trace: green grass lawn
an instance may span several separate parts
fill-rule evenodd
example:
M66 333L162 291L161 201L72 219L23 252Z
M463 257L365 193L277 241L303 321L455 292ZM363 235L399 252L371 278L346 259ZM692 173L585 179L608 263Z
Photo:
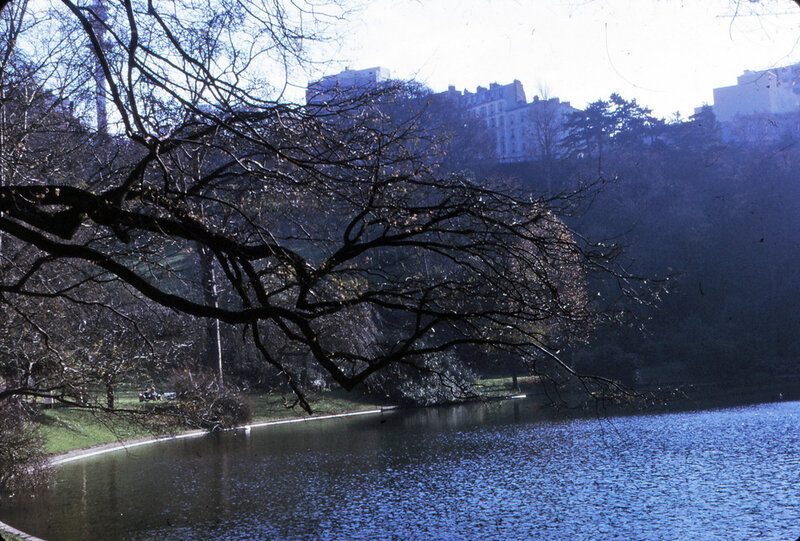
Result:
M155 431L135 416L111 415L102 412L70 407L58 407L51 409L42 409L37 419L37 423L45 441L45 451L49 454L56 454L87 447L153 435ZM118 393L114 406L119 409L140 410L140 405L137 393L130 391Z
M380 406L371 401L365 400L354 394L339 389L323 392L311 393L307 396L315 415L325 415L339 413L347 411L357 411L374 409ZM287 394L286 398L279 395L262 393L248 395L253 407L253 421L260 421L302 416L308 415L298 406L290 409L286 407L286 400L290 400Z
M112 417L106 414L74 408L45 409L41 412L37 420L41 432L45 439L45 451L49 454L57 454L80 448L91 447L97 445L152 435L153 431L147 428L141 423L125 418Z

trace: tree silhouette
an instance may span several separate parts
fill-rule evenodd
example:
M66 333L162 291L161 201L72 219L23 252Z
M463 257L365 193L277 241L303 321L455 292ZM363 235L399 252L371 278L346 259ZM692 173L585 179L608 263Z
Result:
M345 96L333 107L291 105L268 97L254 65L257 59L274 58L281 67L302 58L302 6L290 14L282 4L191 2L179 9L131 0L110 5L102 18L93 9L65 0L61 15L73 21L71 43L85 43L94 56L82 65L68 62L68 49L46 60L69 71L98 63L108 83L109 135L75 128L81 151L93 167L69 168L60 155L44 156L57 166L5 180L0 187L0 231L33 252L29 262L3 277L0 292L10 296L81 295L114 281L138 298L184 315L226 323L244 330L265 363L283 376L306 410L299 369L287 352L302 354L342 388L351 389L391 365L433 370L426 360L443 353L499 348L533 365L545 359L569 370L552 352L545 328L569 330L594 317L587 302L571 302L574 278L610 268L613 250L593 247L561 225L552 210L562 199L547 200L443 167L440 150L446 145L429 127L425 110L391 107L406 100L410 90L400 82ZM206 280L193 279L168 262L199 250L209 257L223 293L216 299L207 294ZM341 327L378 329L359 340L342 340ZM48 273L65 261L72 271L59 274L60 287L54 290ZM104 28L105 44L95 34L99 24Z

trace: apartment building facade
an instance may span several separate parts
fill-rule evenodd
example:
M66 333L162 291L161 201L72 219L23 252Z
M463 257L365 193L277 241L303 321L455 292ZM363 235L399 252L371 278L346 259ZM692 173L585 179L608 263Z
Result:
M564 135L564 126L568 115L575 110L566 102L562 102L557 98L542 99L537 96L528 103L523 85L518 79L508 84L491 83L488 87L479 86L474 92L467 90L460 91L451 85L448 90L437 95L465 114L482 121L486 127L497 160L503 162L517 162L541 159L545 157L557 157L560 153L560 142ZM336 98L352 91L367 90L391 79L391 71L379 66L361 70L347 70L309 83L306 92L306 101L309 106L335 102Z

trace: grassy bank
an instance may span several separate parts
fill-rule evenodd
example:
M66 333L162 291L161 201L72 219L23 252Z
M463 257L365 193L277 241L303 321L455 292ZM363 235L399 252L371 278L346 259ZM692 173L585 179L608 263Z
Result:
M0 540L7 541L25 541L24 538L4 531L0 530Z
M149 426L144 419L134 415L111 415L101 412L69 407L61 407L52 409L43 409L37 419L38 426L45 440L45 449L48 454L57 454L79 449L110 443L188 429L181 426ZM368 410L378 407L375 403L365 401L344 391L337 390L323 393L315 393L308 396L315 414L322 415L352 411ZM248 397L254 412L253 422L282 419L307 415L298 407L288 409L284 397L275 394L251 393ZM116 401L116 407L120 409L138 409L142 407L135 392L120 393Z
M61 407L53 409L43 409L38 417L37 422L45 441L45 449L48 454L58 454L74 450L121 441L188 429L181 426L148 426L141 417L128 415L110 415L100 412L68 407ZM334 390L318 393L311 393L308 397L316 416L373 409L381 405L342 390ZM274 420L307 415L298 407L288 409L286 399L279 394L259 393L249 393L248 398L252 407L254 422ZM519 381L519 389L514 389L511 378L482 379L476 383L476 388L483 396L496 397L532 391L536 386L537 378L521 377ZM135 391L119 392L115 404L118 409L138 410L142 406Z
M517 387L515 388L511 377L486 378L481 379L475 383L475 389L482 395L491 398L518 394L523 393L538 392L540 389L540 378L533 376L520 376L517 381Z

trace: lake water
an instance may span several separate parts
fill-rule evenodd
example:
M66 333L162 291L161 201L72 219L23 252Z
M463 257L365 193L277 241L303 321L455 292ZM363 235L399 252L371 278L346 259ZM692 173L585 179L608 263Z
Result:
M778 403L722 410L609 418L547 420L532 403L516 400L499 404L450 407L273 427L157 444L66 464L58 469L49 488L0 508L0 520L47 540L94 539L527 539L560 540L647 539L794 540L800 536L800 402Z

